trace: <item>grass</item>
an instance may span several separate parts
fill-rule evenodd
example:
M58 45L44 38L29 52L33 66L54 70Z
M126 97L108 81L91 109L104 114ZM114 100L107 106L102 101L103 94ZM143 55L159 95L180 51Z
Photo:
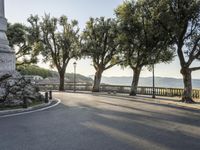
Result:
M5 104L0 104L0 111L6 110L19 109L23 107L19 105L14 106L4 105Z
M13 105L15 106L8 105L0 104L0 111L9 110L19 109L23 108L23 105ZM45 103L42 101L33 101L33 103L27 106L30 107L31 107L39 105Z

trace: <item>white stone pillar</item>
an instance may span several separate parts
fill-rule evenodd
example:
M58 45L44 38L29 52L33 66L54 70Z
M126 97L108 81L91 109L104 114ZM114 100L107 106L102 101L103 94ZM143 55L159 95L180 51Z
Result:
M15 61L16 63L15 52L9 47L9 43L6 35L7 27L7 21L5 17L4 6L4 0L0 0L0 75L4 73L11 72L15 71Z
M0 0L0 17L5 17L4 4L4 0Z

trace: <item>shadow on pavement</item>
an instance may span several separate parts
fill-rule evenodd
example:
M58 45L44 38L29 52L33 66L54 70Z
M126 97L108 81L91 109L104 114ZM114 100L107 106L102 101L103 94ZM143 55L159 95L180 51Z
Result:
M193 119L184 120L187 118L185 117L181 117L176 115L168 117L161 113L157 115L149 111L140 109L140 113L128 112L121 110L108 110L110 109L92 107L88 103L88 105L83 103L75 107L67 107L72 109L70 111L76 111L80 112L80 116L83 116L79 123L83 127L87 128L93 132L107 137L104 139L111 138L116 142L121 142L129 145L134 149L178 149L182 150L187 149L199 149L200 143L199 144L200 136L200 127L199 129L200 122L189 122ZM86 118L84 121L84 116L90 114L90 118ZM108 106L113 104L101 102ZM127 107L130 109L135 109L131 107ZM118 107L124 107L123 105ZM148 116L146 112L150 114Z

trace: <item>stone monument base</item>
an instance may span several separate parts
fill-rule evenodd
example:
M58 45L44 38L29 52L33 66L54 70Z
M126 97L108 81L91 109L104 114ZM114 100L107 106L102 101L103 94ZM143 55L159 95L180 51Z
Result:
M9 71L7 72L0 72L0 104L9 105L9 106L16 105L23 105L25 100L26 102L26 103L30 104L34 102L44 101L44 96L39 92L39 88L31 83L30 81L26 80L25 79L19 72L15 71Z
M16 69L15 64L16 66L16 62L15 53L14 51L10 51L9 48L6 53L5 51L1 49L3 47L0 47L0 73L15 71Z

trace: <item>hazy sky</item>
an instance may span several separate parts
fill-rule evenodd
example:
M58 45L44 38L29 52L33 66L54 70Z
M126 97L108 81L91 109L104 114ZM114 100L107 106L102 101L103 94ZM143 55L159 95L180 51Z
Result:
M123 2L123 0L5 0L6 7L5 9L6 13L6 17L9 22L13 23L18 22L22 23L26 23L26 19L32 14L37 14L42 17L44 13L49 13L53 16L58 17L64 14L70 19L75 19L79 21L80 28L84 28L85 22L91 17L98 17L102 16L109 17L114 17L114 10L117 6ZM161 76L170 77L181 78L179 61L176 59L172 63L168 64L162 64L156 65L155 72L156 76ZM89 76L87 75L92 75L96 72L91 65L93 63L89 60L81 60L77 62L77 72L84 75ZM122 69L116 66L108 70L103 73L104 76L132 76L132 70L128 69ZM144 77L150 76L153 74L144 68L141 74ZM74 59L69 64L67 68L67 72L73 72L73 65ZM200 71L198 71L193 73L193 78L200 78ZM45 64L39 64L44 67L49 67ZM200 64L200 62L197 63Z

